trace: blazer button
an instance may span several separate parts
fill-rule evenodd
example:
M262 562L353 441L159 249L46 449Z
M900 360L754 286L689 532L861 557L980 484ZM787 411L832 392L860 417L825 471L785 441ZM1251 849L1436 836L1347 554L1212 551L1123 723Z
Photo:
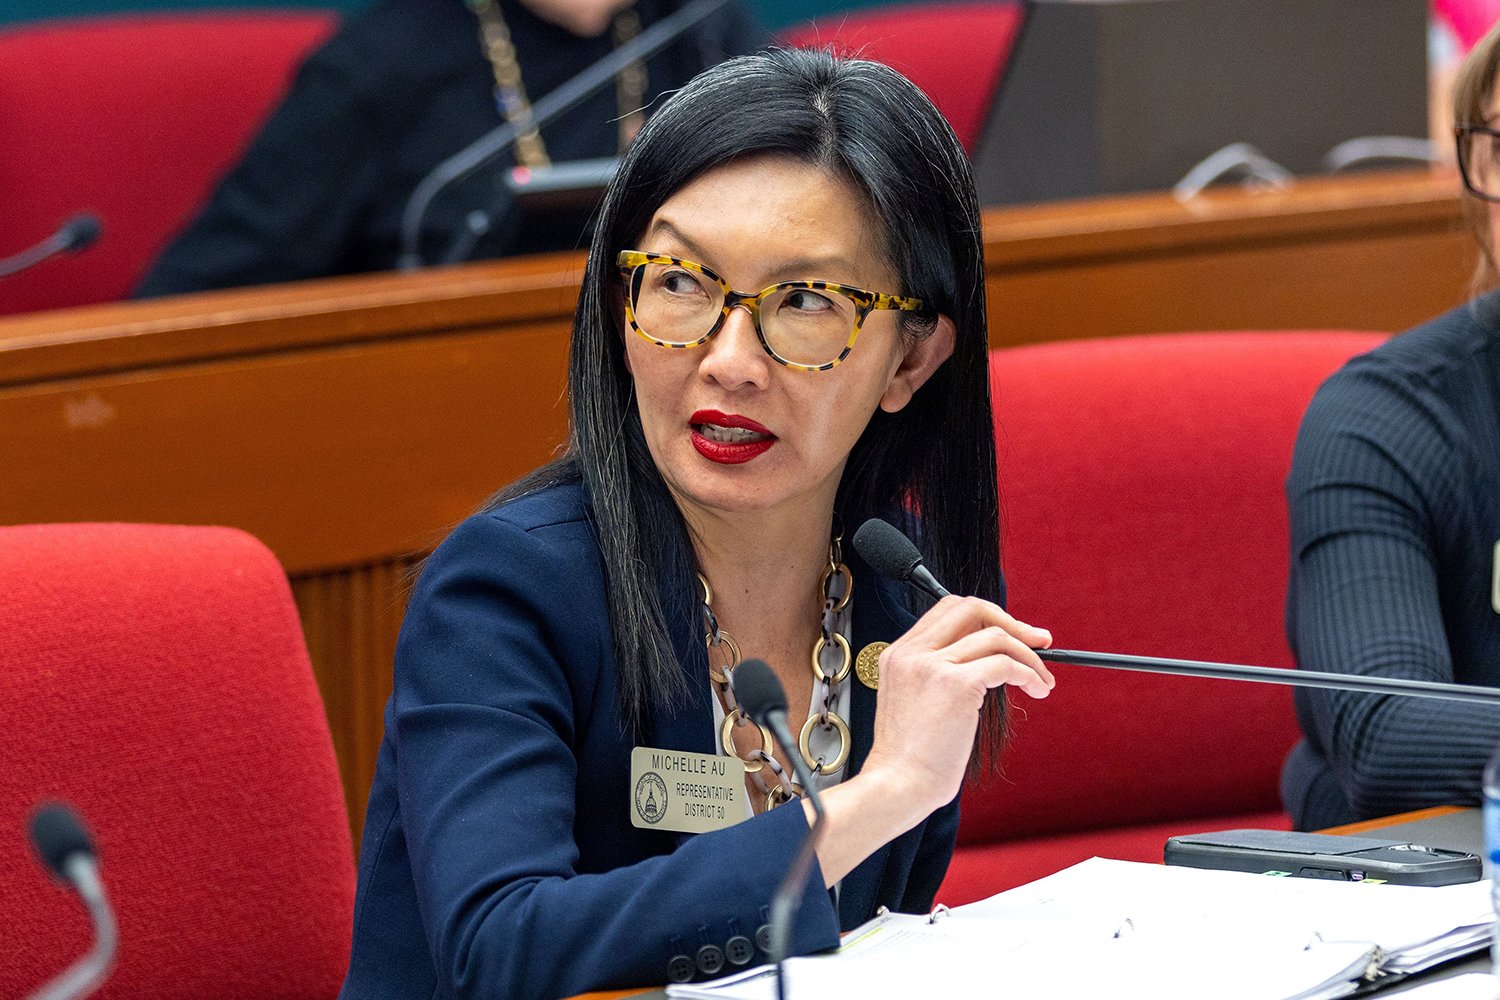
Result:
M755 940L756 944L762 952L769 954L770 950L771 936L771 927L769 923L764 923L755 931Z
M726 941L725 953L729 962L736 966L743 966L749 963L754 956L755 946L750 939L742 935L735 935Z
M685 983L690 981L695 977L696 968L692 959L685 955L678 955L670 959L667 972L669 982L676 983Z
M725 953L718 947L712 944L705 944L696 951L697 968L706 976L713 976L721 970L725 963Z

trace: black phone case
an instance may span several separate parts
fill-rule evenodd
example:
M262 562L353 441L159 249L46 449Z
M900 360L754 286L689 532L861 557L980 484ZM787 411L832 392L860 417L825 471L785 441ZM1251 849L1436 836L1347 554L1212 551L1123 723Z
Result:
M1271 830L1241 829L1168 838L1163 860L1170 865L1347 881L1381 881L1393 884L1432 886L1477 881L1483 873L1480 858L1472 853L1387 840Z

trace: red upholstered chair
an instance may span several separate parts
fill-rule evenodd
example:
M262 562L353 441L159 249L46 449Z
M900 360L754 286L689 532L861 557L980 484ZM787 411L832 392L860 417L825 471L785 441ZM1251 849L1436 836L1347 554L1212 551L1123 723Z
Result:
M26 821L35 802L51 799L71 801L92 830L120 929L116 967L98 997L167 1000L198 998L333 998L347 964L355 879L349 830L330 735L285 576L272 555L252 537L231 529L132 525L47 525L0 528L0 762L0 921L0 997L23 997L89 949L90 928L82 905L45 875L26 844Z
M219 177L233 164L284 91L303 56L334 29L336 15L318 10L107 17L54 21L0 31L0 258L43 240L76 211L90 210L103 220L103 235L92 248L74 257L56 258L0 283L0 314L115 300L128 296L167 241L206 199Z
M783 43L798 47L832 45L836 51L861 55L897 69L919 86L947 118L967 152L974 154L994 96L1001 82L1024 16L1023 2L987 2L915 4L829 14L781 32Z
M1163 334L1059 343L995 351L991 360L1002 507L1002 556L1013 611L1022 619L1051 629L1057 647L1290 667L1282 622L1289 544L1283 487L1301 414L1321 381L1350 356L1377 346L1382 335L1332 332ZM1287 828L1278 795L1279 765L1298 734L1288 688L1055 665L1058 687L1045 702L1014 697L1003 775L966 789L958 850L940 899L950 904L974 900L1097 855L1158 862L1167 835L1243 826Z

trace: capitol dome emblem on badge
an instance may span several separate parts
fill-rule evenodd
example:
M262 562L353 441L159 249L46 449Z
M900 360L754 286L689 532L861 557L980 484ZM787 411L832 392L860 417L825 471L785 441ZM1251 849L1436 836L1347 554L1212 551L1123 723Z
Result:
M635 806L638 814L648 823L656 824L665 816L668 794L666 783L655 771L646 771L637 782L634 795Z

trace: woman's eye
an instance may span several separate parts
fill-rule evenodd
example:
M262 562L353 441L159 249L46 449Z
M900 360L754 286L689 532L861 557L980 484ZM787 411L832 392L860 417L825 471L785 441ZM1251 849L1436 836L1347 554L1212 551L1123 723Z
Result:
M674 295L698 295L703 293L703 288L696 276L685 270L674 270L665 272L659 276L657 283L659 288L663 291Z
M826 297L810 290L804 289L797 289L788 293L784 301L784 305L797 312L811 313L830 310L834 308L832 301Z

